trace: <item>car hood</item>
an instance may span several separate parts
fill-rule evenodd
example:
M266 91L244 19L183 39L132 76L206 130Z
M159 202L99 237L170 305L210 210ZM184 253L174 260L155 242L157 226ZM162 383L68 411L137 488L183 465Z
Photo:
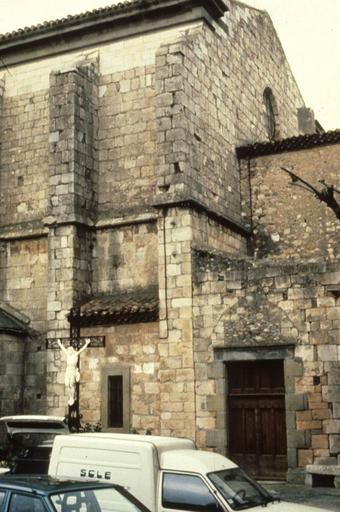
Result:
M265 508L261 506L250 509L249 508L250 512L254 512L259 510L264 511L264 509L270 512L325 512L325 510L311 506L298 504L292 502L282 501L278 502L276 501L268 504Z

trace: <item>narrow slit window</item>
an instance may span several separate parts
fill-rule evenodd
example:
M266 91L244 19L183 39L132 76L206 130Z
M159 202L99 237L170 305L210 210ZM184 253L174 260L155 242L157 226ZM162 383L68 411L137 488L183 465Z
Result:
M265 108L265 121L266 129L269 140L273 140L278 138L279 134L278 125L277 123L278 119L278 112L276 103L275 98L271 89L268 86L264 91L263 96L263 100Z
M104 430L109 430L119 432L128 432L130 429L130 403L131 399L130 392L130 367L119 365L109 365L102 368L101 377L101 392L102 396L101 405L101 423Z

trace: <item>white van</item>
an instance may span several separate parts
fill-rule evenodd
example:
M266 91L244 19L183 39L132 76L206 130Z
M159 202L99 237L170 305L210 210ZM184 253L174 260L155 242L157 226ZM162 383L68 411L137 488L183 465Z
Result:
M268 505L273 512L309 512L320 510L311 507L282 502L271 495L230 460L217 453L197 450L193 441L187 439L128 434L86 433L69 436L62 435L55 438L50 459L49 474L53 477L81 478L107 481L122 485L153 512L204 512L229 512L248 509L259 510Z

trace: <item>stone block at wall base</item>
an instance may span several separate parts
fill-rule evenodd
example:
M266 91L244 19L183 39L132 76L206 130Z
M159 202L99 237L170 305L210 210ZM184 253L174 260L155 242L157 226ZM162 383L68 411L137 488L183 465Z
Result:
M332 434L329 436L330 446L330 453L333 454L339 454L340 452L340 435L338 434Z
M226 433L224 429L216 429L214 430L209 430L206 435L206 444L208 448L218 448L221 453L225 453L226 451ZM221 450L222 447L222 452Z
M306 472L304 468L296 468L292 469L288 469L287 474L287 483L302 484L305 482Z

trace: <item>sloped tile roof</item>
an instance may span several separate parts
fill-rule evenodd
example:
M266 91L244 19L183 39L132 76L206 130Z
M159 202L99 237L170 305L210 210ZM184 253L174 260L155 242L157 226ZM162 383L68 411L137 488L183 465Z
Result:
M0 332L13 333L21 334L23 335L27 333L28 332L27 327L23 322L21 322L13 316L11 315L7 312L0 308Z
M135 323L157 321L159 316L158 313L159 308L158 287L154 286L147 289L139 290L135 290L129 293L125 293L97 296L92 298L80 305L80 322L82 326L94 325L113 324Z
M74 15L69 15L61 19L46 21L39 24L21 29L18 29L9 33L3 34L0 35L0 41L7 40L37 32L44 32L49 29L74 24L87 20L94 20L100 17L101 18L111 16L116 13L131 10L134 8L139 7L146 3L145 0L134 0L130 1L125 1L112 5L101 8L95 9ZM160 3L156 0L153 0L153 3Z
M141 13L159 6L161 8L172 2L164 0L133 0L129 1L124 1L108 6L91 10L75 15L69 15L60 19L48 21L29 27L25 27L12 32L0 35L0 42L27 37L36 34L42 34L52 30L65 28L82 24L85 22L87 24L95 23L99 21L105 21L106 18L118 18L122 15L129 15L137 11ZM195 5L200 4L206 6L212 15L218 17L222 16L223 12L227 10L227 6L223 0L177 0L177 10L181 9L183 4Z
M258 143L248 145L239 147L236 150L238 158L255 157L290 151L296 151L320 146L340 143L340 129L335 130L322 133L318 133L298 136L274 141Z

